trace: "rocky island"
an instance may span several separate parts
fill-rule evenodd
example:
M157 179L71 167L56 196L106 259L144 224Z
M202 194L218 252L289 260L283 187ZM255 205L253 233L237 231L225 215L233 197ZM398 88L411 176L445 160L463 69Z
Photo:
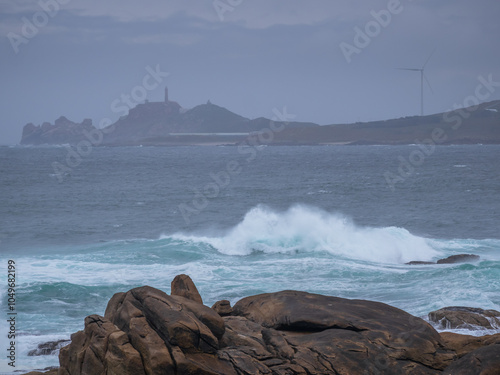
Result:
M147 102L139 104L114 123L99 129L94 126L91 120L86 119L81 123L75 123L62 116L52 124L46 122L37 126L31 123L24 126L21 141L22 145L61 144L77 144L81 142L90 142L93 146L182 145L203 145L226 144L232 145L264 143L271 145L379 144L383 145L424 143L443 144L500 144L500 101L495 101L471 107L452 110L448 112L426 116L415 116L389 120L362 123L327 125L322 126L309 122L292 122L286 113L279 113L271 119L262 118L248 119L217 105L208 102L188 110L181 107L177 102L171 101L166 87L164 102Z
M160 290L146 286L115 294L108 303L104 316L92 315L85 318L85 328L71 336L71 343L60 350L60 368L50 372L58 375L109 374L121 375L172 374L240 375L245 374L332 374L341 375L376 374L494 375L500 372L500 334L479 337L438 332L428 323L401 310L383 303L364 300L353 300L290 290L245 297L231 307L228 301L219 301L211 308L204 305L195 285L188 275L178 275L172 282L170 296ZM463 308L451 308L455 324L461 319L470 320ZM440 320L450 317L445 310L435 313ZM489 310L488 315L499 317L500 312ZM480 314L479 309L472 309L471 314Z
M37 126L31 123L24 126L22 135L21 144L28 145L55 144L75 144L89 141L95 146L102 145L106 146L151 145L214 144L235 144L243 141L253 132L257 132L264 128L271 126L276 129L284 129L317 127L318 125L311 123L282 121L278 118L271 120L260 118L251 120L236 114L224 108L208 102L188 110L183 108L176 102L169 99L168 88L165 88L165 97L163 102L147 102L139 104L130 110L116 122L100 129L93 126L91 120L86 119L80 124L72 122L63 117L56 120L54 124L47 123Z

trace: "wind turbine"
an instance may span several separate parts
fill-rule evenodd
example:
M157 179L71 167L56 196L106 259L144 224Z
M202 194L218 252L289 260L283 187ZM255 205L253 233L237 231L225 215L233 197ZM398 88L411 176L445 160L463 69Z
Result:
M421 78L421 116L425 115L424 114L424 78L427 83L431 91L432 92L433 92L432 88L427 78L424 73L425 68L427 64L432 56L435 50L433 50L423 65L422 68L398 68L396 69L402 70L415 71L420 72Z

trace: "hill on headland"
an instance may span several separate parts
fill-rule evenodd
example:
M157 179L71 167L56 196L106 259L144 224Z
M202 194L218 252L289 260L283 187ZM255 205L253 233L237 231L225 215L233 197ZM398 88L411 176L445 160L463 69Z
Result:
M500 101L484 103L474 107L464 108L434 115L406 117L395 119L362 123L327 125L322 126L307 122L288 122L286 117L269 119L263 118L249 119L209 102L185 111L178 103L169 100L167 90L165 100L161 102L148 102L139 104L113 124L101 129L94 128L91 120L86 119L81 123L75 123L62 116L52 124L46 122L38 126L31 123L24 126L20 144L29 145L54 144L76 144L83 141L88 141L95 145L121 146L132 145L255 144L286 145L306 144L311 145L336 144L411 144L429 141L439 144L468 144L479 143L500 144Z
M366 144L381 145L414 144L431 141L436 144L500 144L500 101L492 101L478 106L459 109L447 112L424 116L416 116L380 121L361 123L321 126L314 129L286 129L275 137L274 143L287 144L301 143L308 144Z

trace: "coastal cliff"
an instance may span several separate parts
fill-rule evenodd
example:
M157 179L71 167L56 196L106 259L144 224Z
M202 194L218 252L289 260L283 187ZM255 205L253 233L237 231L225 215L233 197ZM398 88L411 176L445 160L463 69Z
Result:
M500 334L478 337L436 332L428 323L401 310L382 303L364 300L353 300L295 291L285 291L263 294L244 298L231 307L227 301L220 301L210 308L202 304L202 299L191 279L185 275L179 275L172 281L171 296L157 289L146 286L115 294L108 303L104 316L92 315L85 318L85 329L72 335L71 344L61 349L59 375L100 374L138 375L143 374L337 374L347 375L368 374L497 374L500 367Z
M187 110L166 98L164 102L148 102L139 104L114 123L102 129L96 129L88 118L79 124L70 121L64 117L59 118L54 124L47 123L37 126L31 123L24 126L22 135L21 144L28 145L53 144L76 144L83 141L90 141L94 146L101 145L115 146L209 144L239 144L302 145L346 144L355 145L369 144L382 145L409 144L500 144L500 101L485 103L476 106L428 116L416 116L382 121L348 124L326 125L322 126L309 122L291 122L285 117L269 119L263 118L249 119L209 102ZM99 139L98 145L94 142Z
M40 125L36 126L32 123L26 124L23 129L21 143L23 145L61 144L74 144L86 139L85 135L90 133L95 129L90 119L86 119L79 123L72 122L62 115L53 124L46 122Z

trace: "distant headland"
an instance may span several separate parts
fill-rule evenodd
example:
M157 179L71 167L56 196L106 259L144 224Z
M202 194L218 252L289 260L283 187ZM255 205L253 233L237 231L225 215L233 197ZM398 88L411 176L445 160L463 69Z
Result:
M437 114L361 123L326 125L321 126L311 122L290 122L286 113L277 113L273 119L260 118L248 119L210 102L188 109L183 109L179 103L169 100L168 88L165 88L165 97L163 102L146 102L139 104L114 123L101 129L96 128L90 119L85 119L80 123L76 123L61 115L53 124L46 122L38 126L31 123L25 125L22 132L21 145L34 145L77 144L81 142L89 142L96 146L126 146L149 145L161 146L178 145L242 145L246 144L291 145L390 145L424 143L443 144L500 144L500 101L490 102Z

